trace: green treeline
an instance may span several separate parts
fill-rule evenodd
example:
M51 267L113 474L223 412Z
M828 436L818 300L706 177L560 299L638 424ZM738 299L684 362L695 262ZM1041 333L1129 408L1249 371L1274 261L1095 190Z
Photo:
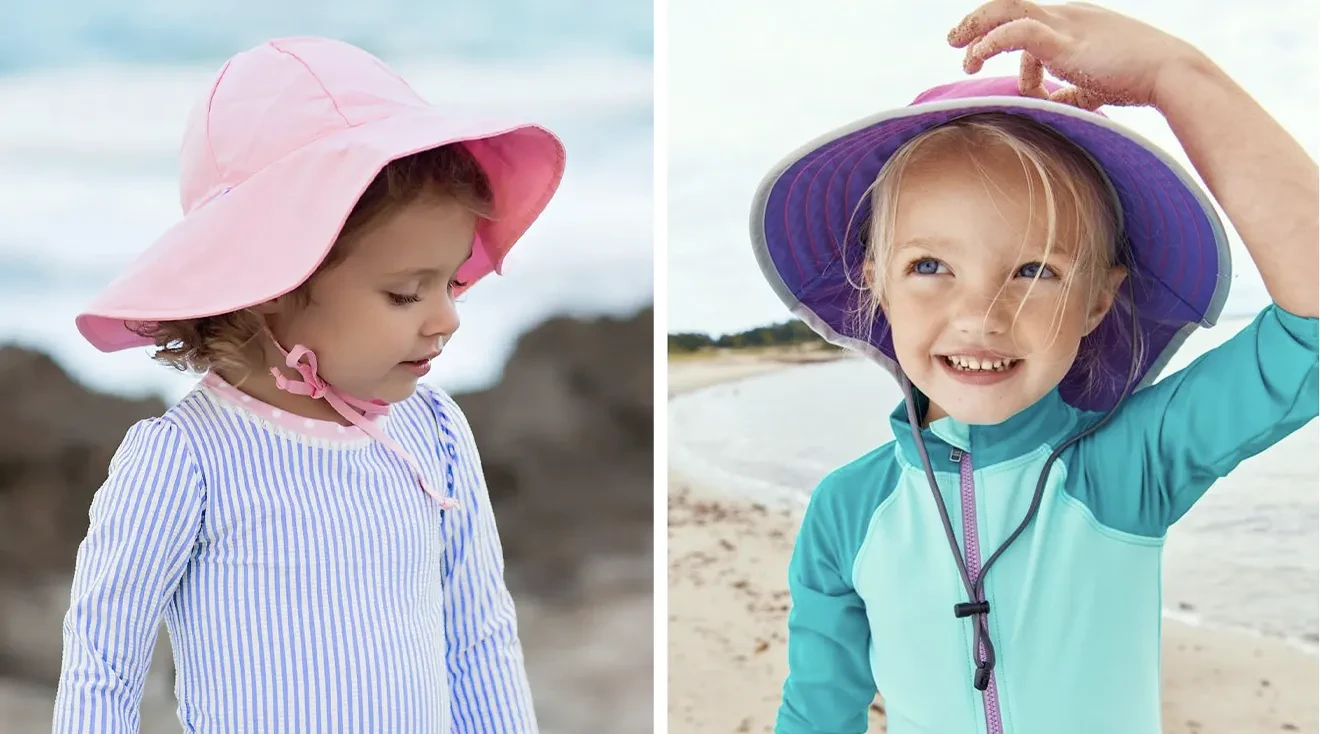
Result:
M830 346L803 322L796 320L792 320L777 324L755 328L747 331L715 337L702 333L678 333L668 335L668 350L672 353L692 352L712 348L732 349L803 344L815 344L822 347Z

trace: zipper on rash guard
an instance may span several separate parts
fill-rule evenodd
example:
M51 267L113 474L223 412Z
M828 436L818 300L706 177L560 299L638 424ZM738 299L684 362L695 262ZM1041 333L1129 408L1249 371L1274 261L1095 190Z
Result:
M950 458L959 463L960 491L964 540L964 556L967 572L974 584L980 574L981 563L978 534L973 470L970 453L955 449ZM982 694L988 734L1004 734L997 692L996 677L992 670L988 684ZM976 653L977 663L983 663L986 658L986 649L982 643ZM979 624L977 620L973 617L973 624Z

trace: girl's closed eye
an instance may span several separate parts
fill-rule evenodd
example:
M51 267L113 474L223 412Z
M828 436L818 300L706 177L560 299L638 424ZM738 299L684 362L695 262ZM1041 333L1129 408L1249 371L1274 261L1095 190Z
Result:
M422 301L422 296L420 292L412 294L403 294L387 291L386 294L392 303L397 306L406 306ZM468 283L465 281L454 279L449 281L448 289L451 294L456 290L466 287Z
M421 294L401 294L390 292L386 292L386 294L394 305L399 306L405 306L419 302L421 299Z

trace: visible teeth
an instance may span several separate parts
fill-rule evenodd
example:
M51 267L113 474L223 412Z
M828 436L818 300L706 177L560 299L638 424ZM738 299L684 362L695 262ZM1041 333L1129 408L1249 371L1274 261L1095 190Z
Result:
M949 355L944 358L953 366L960 369L974 371L1003 371L1013 366L1017 360L1013 359L1006 359L992 360L960 355Z

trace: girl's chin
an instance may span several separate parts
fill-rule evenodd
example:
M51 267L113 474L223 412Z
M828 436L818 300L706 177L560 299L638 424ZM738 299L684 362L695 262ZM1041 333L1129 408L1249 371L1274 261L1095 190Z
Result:
M1009 392L1005 391L993 396L987 388L971 388L961 385L953 385L937 391L938 395L930 396L954 421L968 425L998 425L1031 406L1036 401L1018 392Z
M957 422L968 425L993 425L1004 422L1029 405L1020 400L1018 396L1002 394L992 396L991 392L1000 392L991 387L975 387L956 383L952 384L946 383L937 386L929 392L922 390L940 409L940 413L948 416Z
M949 416L961 423L968 425L996 425L1009 419L1019 411L996 408L966 407L960 410L948 411Z
M420 378L407 374L395 375L390 379L379 385L371 399L380 400L390 404L401 402L412 396L416 391Z

